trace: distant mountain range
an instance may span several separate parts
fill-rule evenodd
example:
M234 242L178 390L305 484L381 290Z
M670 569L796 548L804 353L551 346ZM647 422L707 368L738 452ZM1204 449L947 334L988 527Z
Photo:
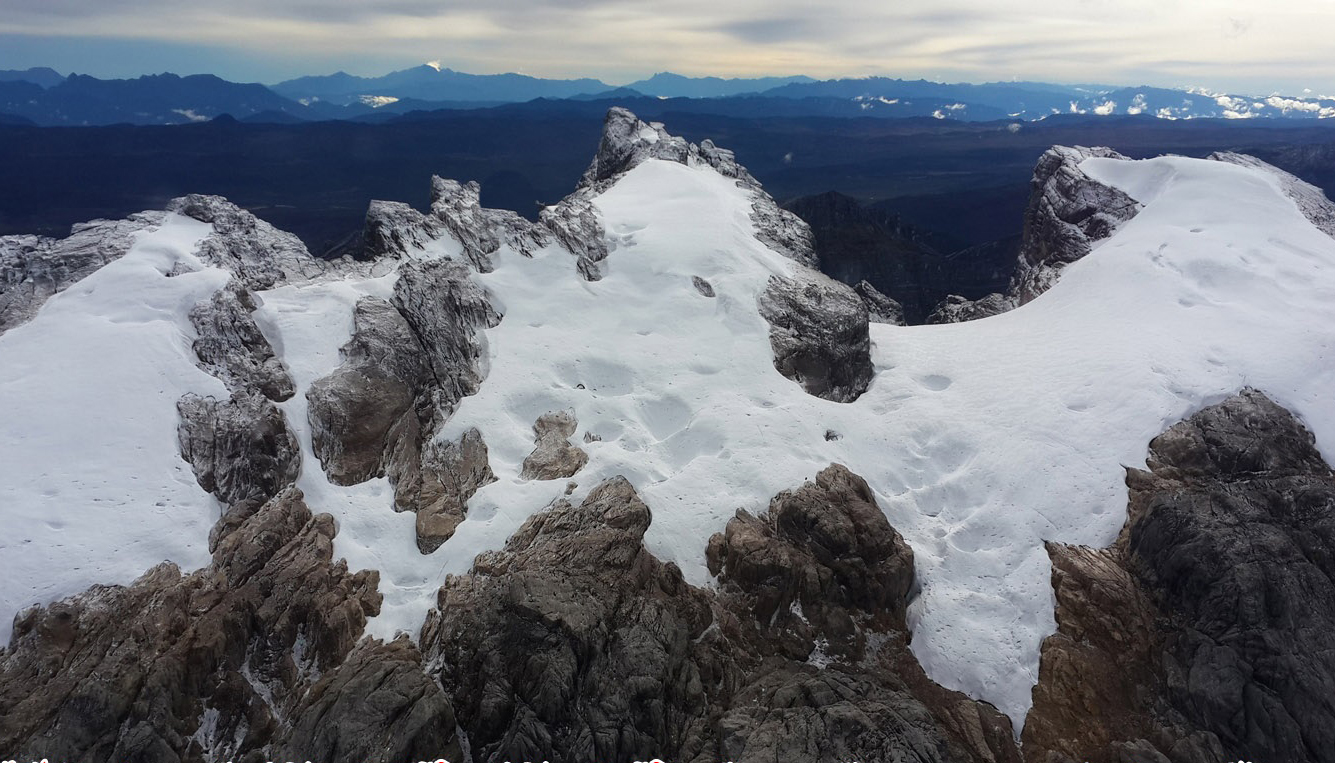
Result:
M805 76L744 79L696 78L665 72L619 87L594 79L543 79L521 74L473 75L427 64L371 78L339 73L293 79L270 86L235 83L210 75L159 74L124 80L104 80L85 75L64 76L49 68L0 72L0 124L76 125L135 124L180 124L208 120L226 114L243 121L272 122L319 121L332 119L381 121L416 112L483 109L538 102L530 108L580 111L605 109L608 104L630 105L648 116L667 111L746 117L806 116L896 118L927 117L960 121L1036 120L1060 114L1099 116L1124 115L1171 119L1314 119L1335 117L1335 97L1250 96L1164 88L1013 82L953 84L874 77L818 81Z

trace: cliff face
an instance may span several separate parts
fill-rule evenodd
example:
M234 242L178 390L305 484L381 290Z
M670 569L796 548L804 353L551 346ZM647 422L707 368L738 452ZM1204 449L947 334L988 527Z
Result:
M1111 149L1057 146L1047 151L1040 158L1031 181L1031 195L1025 214L1016 269L1005 294L994 294L972 302L951 296L928 318L927 323L952 323L994 315L1027 303L1050 288L1065 267L1089 254L1094 243L1110 236L1117 227L1137 214L1141 205L1121 190L1095 180L1080 169L1080 163L1089 158L1127 159Z
M1180 761L1262 760L1329 761L1335 718L1335 664L1328 658L1335 643L1335 566L1335 475L1314 447L1312 435L1292 415L1253 389L1201 411L1150 442L1149 470L1128 470L1129 518L1117 542L1107 549L1051 545L1059 631L1044 642L1041 676L1023 739L1028 759L1111 761L1134 759Z

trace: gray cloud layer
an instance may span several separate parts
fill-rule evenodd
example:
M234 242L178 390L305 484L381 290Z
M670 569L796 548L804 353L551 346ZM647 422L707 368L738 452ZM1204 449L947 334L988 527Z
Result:
M815 76L885 75L953 80L1032 79L1174 85L1195 84L1234 89L1301 85L1335 92L1335 66L1329 63L1329 30L1335 27L1335 3L1323 0L1263 4L1257 0L1017 0L1004 4L974 0L835 0L824 5L794 0L680 0L673 2L590 0L239 0L218 4L157 0L0 0L0 34L138 40L231 49L252 56L325 61L335 53L356 70L358 59L401 60L405 65L436 59L456 69L478 72L522 71L545 76L594 76L621 83L665 68L689 74L747 75L805 73Z

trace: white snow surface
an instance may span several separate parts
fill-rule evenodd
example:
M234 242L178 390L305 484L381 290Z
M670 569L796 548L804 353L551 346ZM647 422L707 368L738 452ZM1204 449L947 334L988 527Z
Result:
M17 611L83 591L93 584L127 584L164 559L191 570L208 562L207 533L221 513L217 501L198 486L191 468L181 458L177 441L177 400L187 392L226 397L224 384L196 367L189 310L227 282L228 272L204 266L192 253L212 226L171 213L159 229L141 232L129 253L47 300L33 320L0 336L0 644L8 644ZM196 271L166 277L178 263Z
M1149 440L1187 415L1252 384L1298 414L1317 436L1323 454L1335 454L1335 406L1327 396L1335 381L1335 241L1310 225L1267 172L1223 163L1164 157L1140 162L1089 159L1081 169L1146 204L1141 213L1069 268L1051 290L1018 310L967 324L911 327L871 325L876 376L869 391L851 405L819 400L774 371L766 324L755 304L769 277L800 267L755 240L750 194L708 168L647 160L593 201L615 246L597 283L578 278L574 257L553 245L527 258L503 247L493 273L477 275L505 318L486 333L489 373L477 395L464 399L439 436L454 439L471 426L482 431L498 481L478 491L454 537L429 556L417 552L411 514L396 514L384 479L348 488L329 484L311 453L304 392L338 365L358 297L391 295L396 275L291 285L261 293L257 321L294 376L298 394L282 405L304 448L301 486L311 507L339 519L335 550L354 569L380 569L384 608L371 624L372 634L416 633L446 574L467 572L477 552L498 548L524 520L567 492L567 481L524 481L518 477L539 414L569 408L580 421L574 440L591 456L570 499L579 502L601 479L625 474L654 512L646 540L651 552L680 565L690 582L710 586L703 549L739 507L759 513L773 496L837 461L866 478L890 520L914 548L921 592L910 609L914 651L934 680L994 703L1020 725L1029 707L1041 640L1055 629L1046 540L1104 546L1126 519L1123 465L1142 465ZM121 260L51 300L33 322L0 337L0 489L5 567L3 621L20 605L74 592L91 582L125 582L163 558L198 566L216 510L176 451L174 402L184 390L225 395L221 384L194 368L186 311L226 278L213 270L163 280L159 272L190 247L175 217ZM456 242L437 242L420 256L457 256ZM718 296L703 297L690 277L706 278Z

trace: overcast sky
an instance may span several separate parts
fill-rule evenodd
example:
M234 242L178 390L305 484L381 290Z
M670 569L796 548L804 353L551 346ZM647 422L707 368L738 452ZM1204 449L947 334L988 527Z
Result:
M355 74L377 75L433 60L456 70L477 73L520 72L543 77L594 77L621 85L664 69L692 75L739 76L805 74L822 78L871 75L955 81L1030 79L1056 82L1205 87L1246 93L1335 94L1335 0L856 0L815 3L805 0L553 0L214 0L0 0L0 69L42 65L110 78L159 72L215 73L228 79L271 83L298 75L345 70Z

